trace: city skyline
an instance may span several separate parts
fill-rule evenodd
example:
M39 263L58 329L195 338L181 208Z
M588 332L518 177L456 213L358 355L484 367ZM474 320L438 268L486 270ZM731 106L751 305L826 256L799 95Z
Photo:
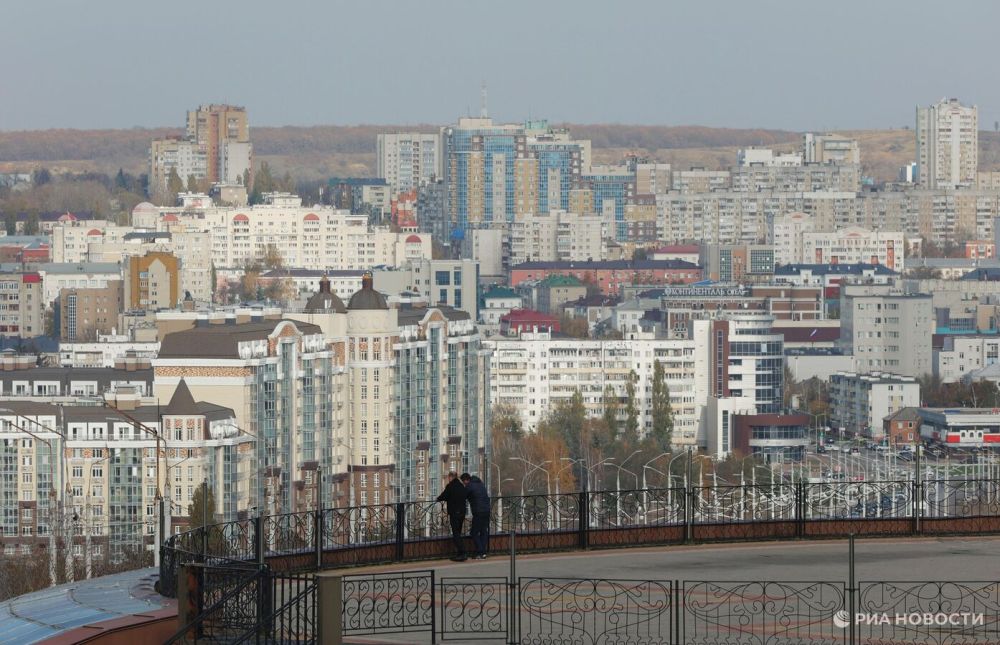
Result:
M990 76L988 62L976 54L1000 8L970 5L923 20L922 3L845 3L817 8L782 2L726 8L643 3L582 9L563 3L506 5L504 12L450 2L392 5L392 21L383 4L311 6L285 20L259 21L259 6L216 4L205 7L182 1L167 8L105 3L100 10L59 1L42 9L24 3L5 10L8 31L0 50L11 61L42 44L45 54L7 70L0 130L169 126L190 105L220 101L248 107L255 126L373 123L450 123L461 114L479 114L481 84L488 86L490 114L501 122L543 117L555 122L652 124L776 128L798 131L912 127L913 108L953 96L980 107L984 128L1000 118L1000 91L982 81ZM918 57L920 42L947 47L949 56ZM199 47L168 47L179 32L176 17L199 16L183 23L184 40ZM834 39L842 46L824 45L818 34Z

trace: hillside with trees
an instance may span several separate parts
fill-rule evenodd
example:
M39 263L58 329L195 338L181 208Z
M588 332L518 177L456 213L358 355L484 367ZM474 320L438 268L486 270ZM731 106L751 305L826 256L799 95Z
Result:
M726 168L734 163L737 149L753 145L789 150L799 146L800 133L780 130L612 124L556 124L569 130L575 137L592 141L594 163L615 163L632 153L684 169L691 167ZM115 130L74 130L14 131L0 132L0 172L46 167L55 173L97 172L112 175L120 169L137 175L147 171L149 142L155 138L183 135L180 128L136 128ZM375 169L376 135L381 132L409 131L436 132L439 126L424 124L416 125L382 125L253 127L252 135L257 161L268 161L278 174L289 173L300 181L320 180L332 176L373 176ZM900 167L913 160L915 147L913 130L901 129L838 132L860 139L864 173L881 181L894 180ZM982 170L1000 168L1000 132L980 131L980 163Z

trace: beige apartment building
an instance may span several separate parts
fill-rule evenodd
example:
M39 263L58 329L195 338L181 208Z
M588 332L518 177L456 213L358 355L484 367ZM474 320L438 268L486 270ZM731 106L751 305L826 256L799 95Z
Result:
M932 189L941 188L974 187L977 183L978 159L978 107L963 106L956 98L949 98L927 107L918 107L916 111L916 146L918 173L917 182L921 187Z

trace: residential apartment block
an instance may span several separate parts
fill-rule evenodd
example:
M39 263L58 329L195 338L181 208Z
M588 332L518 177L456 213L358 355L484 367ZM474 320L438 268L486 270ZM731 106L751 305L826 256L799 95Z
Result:
M392 198L411 191L442 176L441 159L441 133L380 133L377 137L376 164L377 176L386 180Z
M207 233L211 238L210 261L216 267L242 267L248 262L264 260L270 254L279 256L284 266L335 270L348 269L368 269L377 265L398 266L409 260L431 257L431 235L394 231L387 227L371 227L365 214L356 215L326 206L303 207L300 197L288 194L274 193L265 195L263 204L248 207L214 206L206 196L187 196L185 205L180 207L146 208L133 210L133 226L138 230L178 233Z
M884 435L884 419L906 407L916 407L920 405L920 386L915 378L891 373L875 372L864 374L842 372L830 376L830 393L831 409L830 426L836 430L843 429L844 436L851 437L860 435L879 441Z
M972 187L977 185L978 161L978 108L965 106L954 98L942 100L936 104L926 107L918 107L916 111L916 130L917 181L922 187L931 189L942 188Z
M919 377L932 372L931 337L934 330L934 319L931 296L926 294L907 294L889 285L868 285L852 284L841 287L841 336L840 345L844 352L854 355L854 371L862 374L887 371L911 377Z

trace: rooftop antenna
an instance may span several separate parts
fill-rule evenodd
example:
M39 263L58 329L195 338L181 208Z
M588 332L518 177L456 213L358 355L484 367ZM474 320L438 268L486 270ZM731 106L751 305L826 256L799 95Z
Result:
M487 101L487 90L486 85L484 80L481 85L481 99L480 118L484 119L488 118Z

